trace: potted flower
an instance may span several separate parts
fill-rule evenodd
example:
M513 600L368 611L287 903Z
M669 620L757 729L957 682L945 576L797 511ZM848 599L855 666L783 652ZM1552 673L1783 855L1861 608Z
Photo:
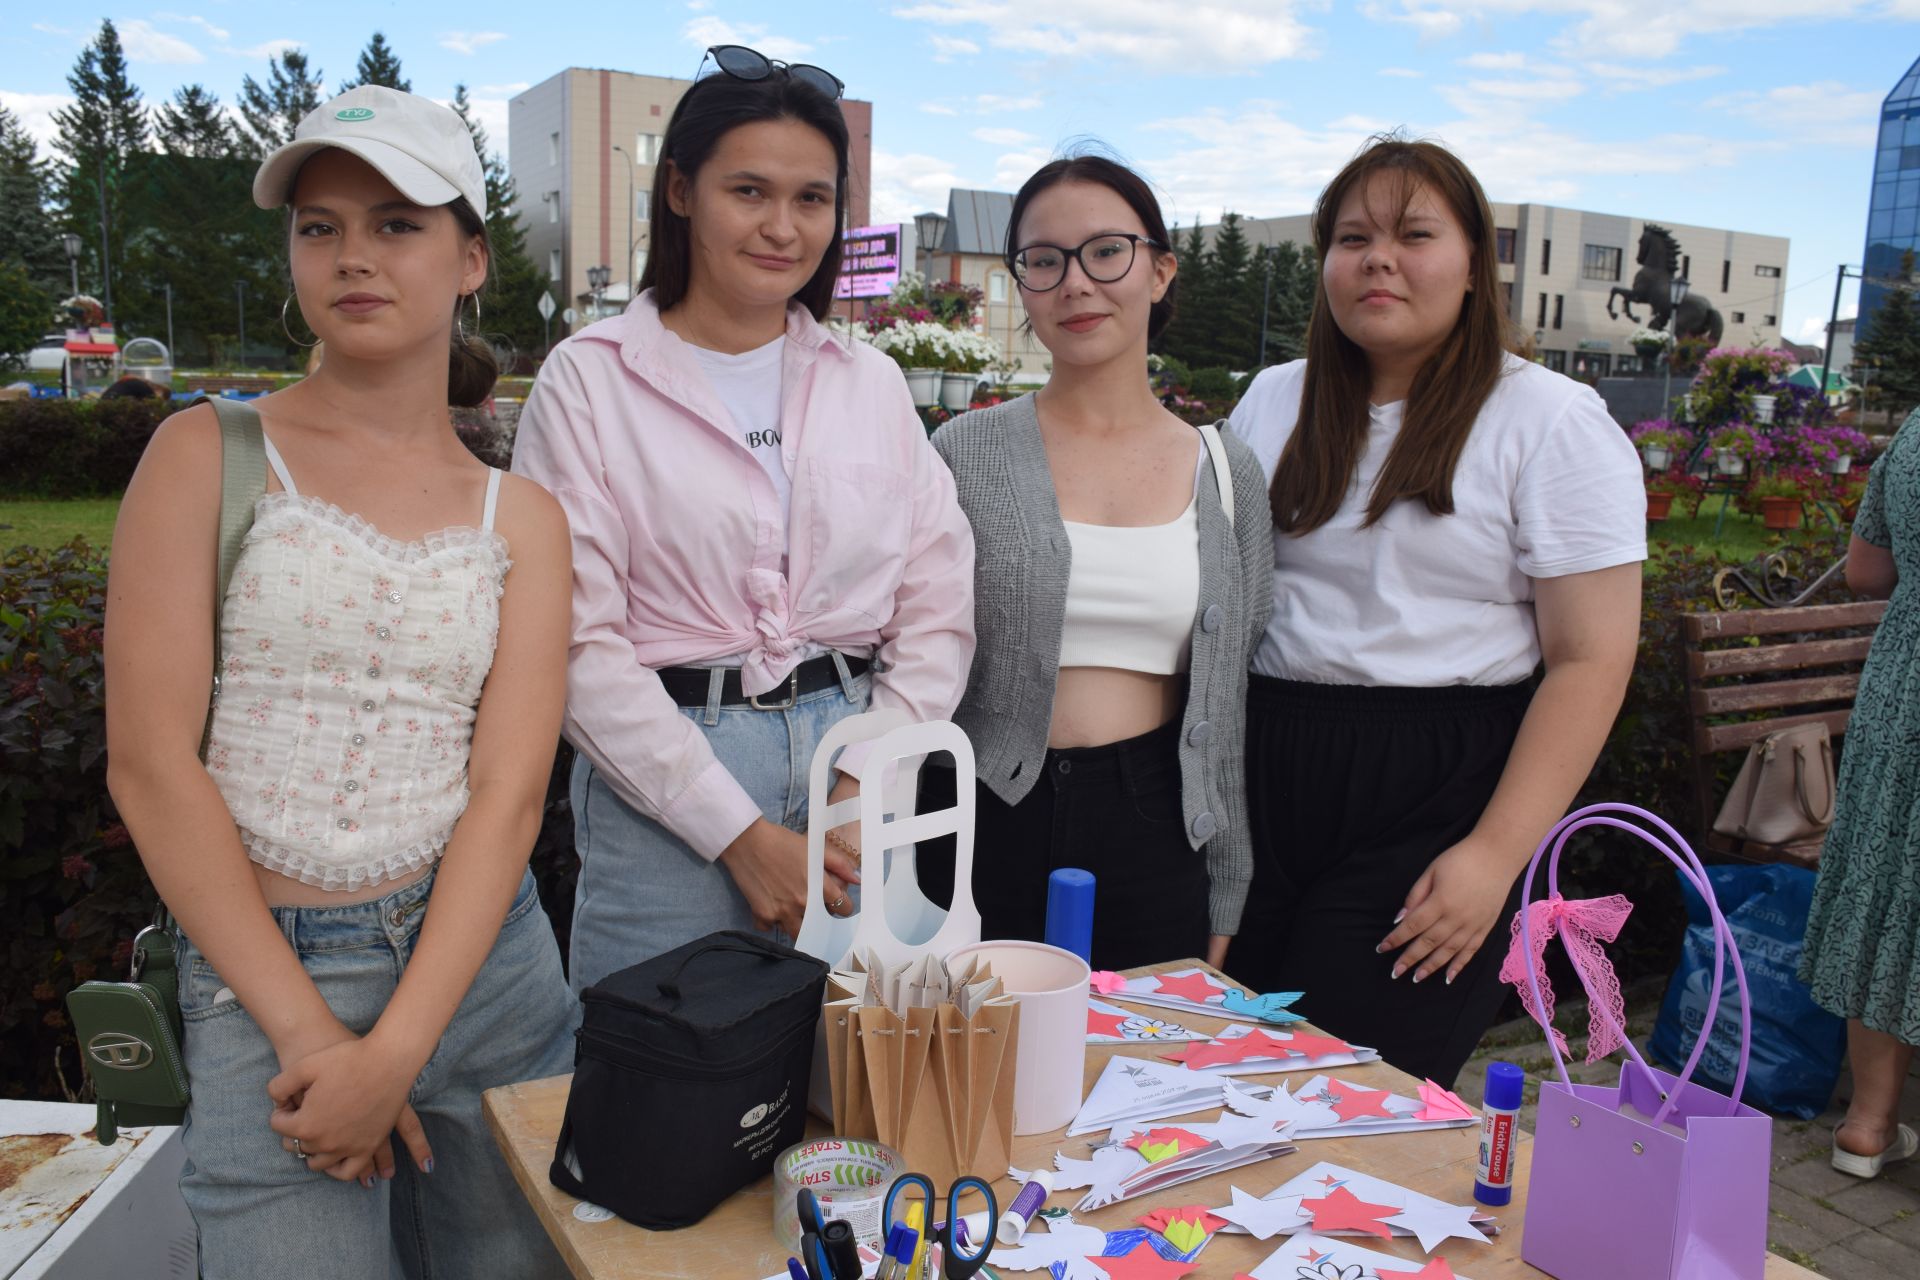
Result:
M965 328L944 329L943 345L945 353L940 401L943 407L955 412L963 411L969 407L980 381L980 374L999 359L998 345L985 336Z
M1639 450L1648 469L1655 472L1664 472L1677 454L1690 450L1694 440L1692 433L1663 419L1652 419L1640 423L1630 432L1630 439Z
M1748 423L1735 420L1714 433L1708 442L1714 453L1716 468L1725 475L1745 474L1748 462L1759 463L1769 460L1774 452L1773 443L1767 436L1754 430Z
M1765 528L1772 530L1798 529L1802 526L1807 489L1804 479L1791 470L1785 469L1774 473L1756 476L1747 489L1747 497L1759 502Z
M1659 472L1646 479L1646 490L1648 503L1647 518L1650 523L1668 518L1675 498L1692 487L1687 477L1677 469Z
M1641 356L1649 358L1655 357L1665 350L1670 340L1670 336L1667 332L1646 327L1635 329L1629 340L1631 344Z
M1871 447L1867 437L1856 428L1842 424L1828 426L1804 426L1795 433L1793 440L1796 454L1802 463L1832 476L1844 476L1850 472L1854 458L1865 455Z

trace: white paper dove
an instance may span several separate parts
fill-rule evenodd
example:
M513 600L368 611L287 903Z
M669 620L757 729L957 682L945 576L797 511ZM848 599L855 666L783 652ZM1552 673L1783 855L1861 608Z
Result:
M1107 1233L1102 1229L1077 1223L1070 1217L1037 1219L1015 1248L993 1248L991 1264L997 1270L1030 1271L1046 1270L1057 1264L1064 1264L1061 1280L1106 1280L1105 1274L1090 1260L1103 1252Z

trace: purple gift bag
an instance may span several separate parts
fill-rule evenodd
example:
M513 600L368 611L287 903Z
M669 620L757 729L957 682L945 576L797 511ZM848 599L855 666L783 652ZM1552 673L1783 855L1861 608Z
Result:
M1547 1034L1560 1079L1542 1081L1521 1250L1523 1261L1561 1280L1761 1280L1765 1264L1771 1128L1768 1116L1739 1102L1747 1072L1751 1013L1743 1007L1739 1065L1730 1098L1690 1081L1706 1043L1705 1031L1677 1077L1650 1066L1626 1038L1619 985L1600 943L1614 939L1631 906L1624 897L1568 902L1558 892L1557 873L1564 844L1579 829L1607 826L1632 833L1665 855L1706 899L1717 939L1705 1028L1713 1027L1725 962L1730 958L1744 1007L1749 999L1739 955L1698 858L1672 826L1633 805L1601 804L1579 810L1559 822L1528 864L1522 910L1514 916L1512 946L1501 971ZM1552 1028L1552 996L1543 961L1546 944L1558 933L1590 998L1589 1063L1620 1046L1628 1052L1616 1087L1572 1084L1563 1058L1564 1038ZM1532 902L1536 870L1547 857L1548 899Z

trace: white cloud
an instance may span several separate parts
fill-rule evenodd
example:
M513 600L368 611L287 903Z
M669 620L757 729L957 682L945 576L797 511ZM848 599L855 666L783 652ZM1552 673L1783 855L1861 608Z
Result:
M1047 57L1111 56L1158 68L1169 65L1196 64L1226 68L1253 68L1286 59L1313 56L1315 32L1294 17L1294 0L1193 0L1181 6L1152 0L921 0L892 10L895 17L948 28L982 29L988 43L998 48Z
M980 128L972 131L971 137L979 141L998 146L1018 147L1035 141L1034 136L1018 129L1006 128Z
M1413 69L1398 67L1386 67L1379 70L1377 74L1388 77L1414 79L1423 78L1424 73Z
M45 152L58 131L53 119L53 113L73 105L74 99L67 94L37 94L16 92L0 89L0 103L20 121L22 127L43 149L42 159L46 158Z
M196 15L182 15L171 13L161 13L154 16L156 21L174 24L183 24L197 26L214 40L224 42L231 38L229 31L214 24L203 17Z
M972 102L973 110L979 114L988 114L1036 110L1043 105L1042 97L1035 95L1017 97L988 93L984 93L977 96Z
M919 104L920 110L926 113L938 116L953 117L959 114L958 110L950 106L931 102L923 102Z
M504 33L493 31L469 32L457 31L443 33L438 43L441 47L462 55L473 55L485 46L507 39Z
M1479 52L1460 59L1461 65L1478 70L1519 70L1525 68L1528 62L1527 55L1520 52Z
M871 156L872 189L870 203L871 216L875 224L910 223L915 214L931 210L944 213L948 206L948 193L951 189L972 185L962 179L950 163L937 157L916 153L898 154L875 149Z
M81 34L76 30L54 26L47 23L37 22L30 25L32 30L45 34L71 38Z
M1805 84L1777 86L1771 89L1737 91L1708 99L1704 106L1738 115L1764 125L1793 142L1817 142L1831 146L1871 148L1884 91L1862 91L1837 82L1822 81Z
M1823 314L1812 314L1803 318L1798 330L1793 336L1794 341L1801 344L1820 346L1824 344L1826 337L1827 316ZM1857 318L1857 302L1842 302L1838 318L1842 321Z
M1731 33L1805 22L1829 22L1857 11L1875 12L1873 0L1832 0L1818 8L1799 0L1614 0L1393 0L1392 6L1377 3L1366 8L1369 16L1409 24L1430 36L1452 35L1474 20L1497 27L1524 13L1574 19L1554 43L1589 52L1658 58L1672 55L1689 37ZM1920 11L1920 4L1905 0L1913 8Z
M481 96L470 90L468 100L469 113L484 129L488 135L489 149L500 152L504 158L508 151L509 102L505 97ZM452 97L434 100L450 108L453 104Z
M203 62L205 58L198 48L184 40L156 29L145 20L133 19L120 23L118 30L129 61L137 63L187 65Z
M1675 84L1711 78L1726 74L1728 69L1723 66L1707 65L1679 68L1660 68L1638 67L1610 63L1588 62L1585 69L1597 77L1609 82L1609 88L1615 91L1638 91L1667 87Z
M980 46L971 40L941 35L933 35L928 39L935 52L935 62L947 62L956 57L975 55L981 52Z
M813 46L803 41L771 34L764 25L754 24L733 25L717 17L702 17L689 22L682 31L687 42L702 48L725 44L740 44L750 46L770 58L789 60L808 53Z
M688 0L687 7L690 11L701 12L711 9L712 0Z
M1473 117L1497 117L1512 120L1514 113L1530 104L1550 104L1564 102L1585 92L1580 80L1570 77L1520 80L1475 80L1463 85L1450 85L1437 89L1439 96L1463 115Z
M283 38L270 40L248 48L226 48L222 51L248 59L270 61L289 51L305 48L305 41Z

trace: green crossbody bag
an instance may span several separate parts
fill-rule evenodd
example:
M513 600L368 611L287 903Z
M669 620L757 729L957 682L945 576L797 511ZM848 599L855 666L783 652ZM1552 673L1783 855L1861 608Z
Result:
M178 995L177 945L173 918L163 904L156 905L153 921L135 937L128 982L88 981L69 992L66 1003L97 1098L97 1141L112 1145L121 1126L176 1125L183 1121L190 1094L181 1047L182 1024ZM252 523L256 501L265 490L267 465L259 416L248 404L213 398L222 436L222 479L215 603L213 698L218 698L220 616L233 568Z

